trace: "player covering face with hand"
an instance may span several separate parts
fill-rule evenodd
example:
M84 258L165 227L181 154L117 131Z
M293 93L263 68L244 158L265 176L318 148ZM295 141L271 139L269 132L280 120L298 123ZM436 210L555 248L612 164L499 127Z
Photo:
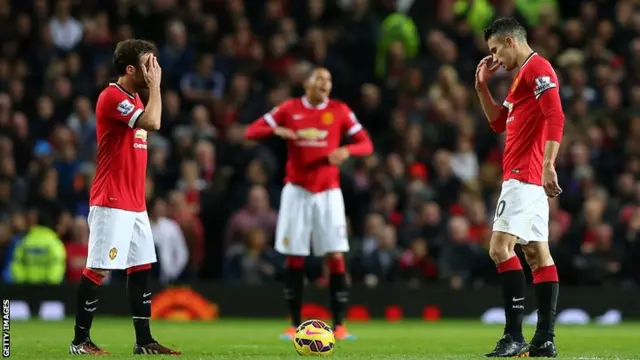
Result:
M117 82L109 85L99 96L96 106L96 126L98 146L96 174L91 189L88 221L90 230L87 263L78 288L75 328L75 336L69 348L71 355L100 355L108 354L91 340L90 333L93 318L99 303L98 292L104 278L110 270L127 270L127 295L132 312L136 338L133 353L149 355L181 354L158 343L151 335L149 321L151 314L151 292L148 286L151 264L156 262L155 248L145 202L145 189L147 158L147 131L159 130L162 109L160 89L162 71L155 56L155 46L147 41L133 39L123 41L117 44L113 58L114 65L119 75ZM137 92L145 88L149 90L149 99L145 108Z
M561 191L554 166L563 133L564 117L560 101L558 79L550 63L531 49L527 43L525 29L513 18L502 18L495 21L484 33L491 55L481 61L476 71L476 89L484 111L492 129L498 133L506 132L506 141L503 160L503 183L495 214L489 253L496 264L500 276L505 307L506 323L503 336L488 357L557 357L554 341L554 327L559 286L558 274L548 247L549 209L548 198L560 195ZM516 243L520 245L532 272L538 308L538 320L535 334L529 344L525 341L522 330L526 285L521 263L514 250ZM518 70L503 105L494 101L487 87L488 79L501 67L509 71Z
M284 292L292 322L283 335L283 339L292 339L296 328L301 322L301 309L304 280L304 259L311 254L324 257L330 273L330 287L334 330L337 339L354 339L346 330L343 322L348 299L347 284L343 254L349 250L344 202L339 180L339 166L351 156L366 156L373 152L371 139L346 104L329 98L332 85L331 73L323 68L316 68L305 83L305 97L287 100L256 121L247 129L246 138L253 140L262 139L273 134L287 140L288 151L285 184L282 192L276 234L275 250L287 256L287 269ZM353 140L349 145L341 146L341 140L344 133Z

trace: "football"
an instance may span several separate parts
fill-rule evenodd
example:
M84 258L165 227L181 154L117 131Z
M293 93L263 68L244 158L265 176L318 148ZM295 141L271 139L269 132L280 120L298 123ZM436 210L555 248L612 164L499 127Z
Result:
M314 319L303 322L296 330L294 341L294 346L299 355L306 356L328 356L333 353L335 344L335 337L331 328L325 323L323 321Z

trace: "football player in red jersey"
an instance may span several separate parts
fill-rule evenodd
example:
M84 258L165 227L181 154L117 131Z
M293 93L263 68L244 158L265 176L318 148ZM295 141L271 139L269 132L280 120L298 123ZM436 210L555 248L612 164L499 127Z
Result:
M493 130L498 133L506 132L506 140L503 162L503 183L494 218L493 232L490 242L490 255L496 264L501 279L505 306L506 323L503 336L488 357L556 357L557 353L554 342L554 327L559 285L557 271L548 246L549 207L548 199L560 195L561 191L554 166L562 138L565 119L560 100L558 79L550 63L531 49L527 42L525 29L513 18L499 18L484 32L491 55L481 61L476 71L476 88L481 104ZM538 308L538 319L536 331L531 342L527 343L523 337L522 328L526 284L521 264L514 250L516 242L520 245L532 272ZM501 67L509 71L517 70L507 97L502 105L494 101L487 86L488 79Z
M276 251L287 256L287 271L284 295L288 305L292 322L283 335L282 339L291 339L301 321L301 308L304 279L304 258L312 254L325 257L330 273L331 304L335 334L337 339L354 339L347 331L343 323L348 297L343 254L349 250L344 202L339 180L339 167L349 156L366 156L373 152L372 140L345 103L328 98L332 88L331 72L323 68L316 68L306 81L304 97L286 101L256 121L247 129L246 138L254 140L264 138L273 134L287 140L288 154L285 183L282 194L276 233ZM352 144L340 146L343 134L351 136Z
M98 147L96 173L91 189L88 221L90 230L87 264L80 282L77 294L75 336L69 348L70 353L74 355L107 353L91 341L90 332L93 316L98 305L98 290L104 278L110 270L127 270L127 294L132 312L136 338L133 354L180 354L178 352L161 345L151 337L149 322L151 314L151 292L148 287L148 280L152 263L156 262L156 254L145 202L145 189L147 158L147 131L157 131L160 127L162 105L160 91L161 69L154 54L155 46L147 41L132 39L118 43L113 56L113 63L119 75L117 82L109 85L99 96L96 106L96 122ZM137 92L146 88L150 91L146 110Z

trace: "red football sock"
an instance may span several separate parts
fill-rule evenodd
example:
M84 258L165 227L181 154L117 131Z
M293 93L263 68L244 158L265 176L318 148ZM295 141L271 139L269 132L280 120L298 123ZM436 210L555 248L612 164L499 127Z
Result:
M329 270L330 274L340 274L345 272L345 262L343 257L339 257L337 258L330 258L327 263Z
M85 268L82 272L82 273L85 277L96 285L100 286L104 280L104 276L101 274L91 269L87 268Z
M537 284L547 282L559 282L559 280L556 266L555 264L547 266L538 268L532 272L533 280L533 284Z
M286 267L289 269L302 269L304 268L305 258L300 256L287 256L286 261Z

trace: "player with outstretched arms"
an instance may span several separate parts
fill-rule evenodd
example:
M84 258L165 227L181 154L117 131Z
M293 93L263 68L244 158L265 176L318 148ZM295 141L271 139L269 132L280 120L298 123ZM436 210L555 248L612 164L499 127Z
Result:
M527 42L526 31L514 18L499 18L484 32L491 55L483 59L478 66L476 74L476 88L481 104L493 130L497 133L507 132L503 161L503 183L495 214L489 253L501 277L506 319L504 334L488 357L557 357L554 339L554 328L559 285L557 271L548 246L549 207L547 199L561 195L556 172L554 167L562 137L565 120L560 100L558 79L550 63L531 49ZM531 267L538 308L538 322L532 341L528 344L523 337L522 328L526 283L521 264L514 250L516 243L520 244L527 262ZM518 70L503 105L496 103L487 87L487 81L500 66L509 71Z
M275 248L278 252L287 256L287 270L284 296L287 302L292 322L281 338L292 339L301 320L301 309L304 278L304 258L312 254L325 257L330 273L330 286L334 331L337 339L353 339L352 335L347 332L343 322L348 299L343 253L349 250L344 202L339 180L339 167L349 156L365 156L372 153L373 146L370 138L347 105L329 98L332 85L331 73L323 68L316 68L305 82L305 97L287 100L256 121L247 129L246 138L253 140L264 138L273 134L286 140L288 147L285 184L282 194L276 233ZM353 143L341 147L342 134L348 135Z
M155 248L145 202L145 189L147 158L147 131L156 131L160 128L162 104L160 91L161 69L154 54L157 48L151 43L143 40L131 39L118 43L113 56L113 62L119 76L117 82L109 84L99 96L96 106L96 126L98 146L96 174L91 189L88 221L90 231L87 264L78 288L75 328L75 336L68 350L74 355L98 355L109 354L91 341L90 330L94 314L99 304L98 294L101 283L110 270L127 270L127 295L132 312L136 338L133 353L150 355L181 354L158 343L151 335L149 321L151 314L151 292L148 287L151 265L156 262ZM145 108L138 94L144 88L149 89L149 99Z

